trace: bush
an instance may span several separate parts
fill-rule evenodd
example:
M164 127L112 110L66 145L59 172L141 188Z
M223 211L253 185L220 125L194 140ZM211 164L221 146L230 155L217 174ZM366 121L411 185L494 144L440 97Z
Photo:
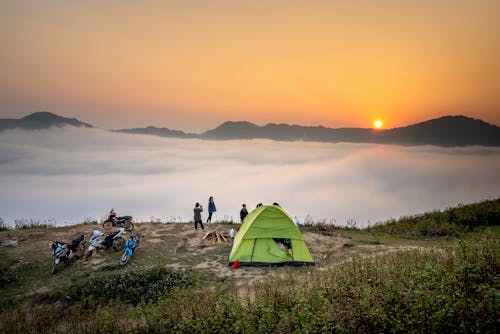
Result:
M154 268L142 271L126 271L112 272L101 271L87 278L84 282L78 283L73 283L69 289L69 297L74 301L78 301L82 302L84 306L94 306L98 304L105 304L113 300L119 300L136 305L142 301L154 300L160 295L178 286L184 287L194 283L194 278L190 277L184 273L178 273L169 271L163 268Z
M394 219L376 226L369 228L372 231L384 232L407 238L433 239L444 237L459 237L465 233L484 229L487 226L500 225L500 199L490 201L486 201L479 203L458 206L454 208L450 208L442 212L436 211L413 216L405 217L395 220Z
M21 276L21 271L20 267L21 267L20 263L14 263L10 265L6 263L2 260L0 258L0 288L2 288L8 285L17 281L18 281Z

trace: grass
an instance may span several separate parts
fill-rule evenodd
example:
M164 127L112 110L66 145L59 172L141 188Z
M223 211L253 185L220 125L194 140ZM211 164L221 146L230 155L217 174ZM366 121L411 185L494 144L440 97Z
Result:
M499 211L498 200L410 217L366 229L344 228L313 223L300 227L318 266L311 268L242 268L234 271L226 266L230 245L206 246L201 240L202 232L194 230L190 224L137 224L137 229L145 232L146 236L128 265L124 268L118 265L119 252L95 255L90 262L78 261L54 275L49 274L50 255L46 242L55 238L69 239L81 233L89 233L92 227L84 224L72 227L11 230L0 232L0 240L15 235L21 242L20 247L3 249L0 270L0 332L11 333L73 332L90 333L155 332L204 333L282 333L435 332L458 333L471 332L494 333L499 326L500 310L498 300L500 293L500 229L494 213ZM441 223L452 227L443 235ZM230 225L215 224L223 229ZM481 226L478 216L485 220ZM408 233L400 234L404 227Z
M499 267L498 240L488 239L452 243L443 249L422 251L398 252L372 258L354 257L348 261L331 267L325 271L305 270L298 274L275 276L245 284L244 289L253 292L240 297L234 282L221 283L217 288L209 289L202 282L192 285L176 285L153 298L143 300L134 306L123 306L113 298L104 303L97 298L98 303L90 308L87 303L76 303L64 306L63 319L57 319L48 307L37 306L28 314L26 309L20 308L3 314L1 319L5 332L20 331L30 333L53 328L54 323L65 331L96 332L200 332L236 333L285 332L450 332L494 332L497 325L498 313L497 297L499 288L497 279ZM84 325L77 320L81 317L89 321ZM137 290L131 285L132 292ZM98 311L90 313L89 309Z
M500 225L500 199L496 199L467 205L461 205L441 211L436 211L407 217L403 217L397 220L391 220L370 228L373 231L389 233L393 235L409 238L434 239L444 237L458 237L468 232L483 230L489 226L496 226Z

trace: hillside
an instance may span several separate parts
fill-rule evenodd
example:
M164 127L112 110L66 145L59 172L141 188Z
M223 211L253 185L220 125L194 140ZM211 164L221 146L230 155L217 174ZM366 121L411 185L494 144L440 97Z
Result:
M112 130L110 131L132 134L140 134L179 138L194 138L212 140L265 139L280 141L309 141L335 143L343 142L350 143L371 143L401 145L431 145L449 147L477 145L482 146L500 146L500 127L484 122L484 121L463 116L446 116L403 127L379 130L366 128L329 128L321 126L307 126L270 123L262 127L246 121L233 122L228 121L215 128L201 134L189 133L164 127L151 126L143 128L133 128ZM20 119L0 119L0 131L15 128L30 130L47 129L53 127L71 126L80 127L92 127L92 125L80 121L74 118L67 118L47 112L37 112Z
M381 132L378 141L382 143L393 143L409 145L420 145L431 144L441 146L464 146L469 145L500 146L500 128L480 120L470 118L463 116L447 116L444 117L420 123L405 127L387 130Z
M390 222L387 232L380 226L363 230L342 228L320 223L301 227L304 239L316 262L316 267L269 267L232 269L227 266L230 242L210 245L202 239L204 232L194 230L191 223L137 223L136 230L144 234L144 238L129 264L123 267L118 264L120 252L109 251L96 254L88 261L79 260L67 266L61 265L55 275L50 275L51 257L48 242L56 240L68 241L81 234L88 235L101 225L91 224L57 228L29 228L0 231L0 332L70 332L93 333L97 331L112 332L189 332L246 333L291 331L310 332L334 330L345 332L390 332L396 327L405 332L425 331L434 332L491 332L498 324L498 311L494 305L500 289L495 279L500 273L500 231L496 220L500 211L500 199L412 217ZM235 225L229 224L210 224L209 229L219 228L226 231ZM433 233L414 234L422 229L441 232L436 240ZM6 247L5 241L15 239L19 244L14 247ZM408 229L404 239L399 237L402 225ZM478 225L482 221L490 227ZM466 229L453 227L470 226Z
M48 112L36 112L19 119L0 119L0 131L4 130L17 128L31 130L47 129L53 127L73 126L76 127L85 127L89 128L92 127L91 125L80 121L74 118L67 118Z
M191 138L198 138L212 140L264 139L282 141L310 141L334 143L344 142L355 143L370 143L404 145L432 145L449 147L474 145L491 146L500 146L500 128L483 121L463 116L447 116L404 127L384 130L379 130L363 128L330 128L319 126L306 126L270 123L264 126L259 126L247 121L240 121L236 122L228 121L213 129L199 135L173 131L168 129L159 129L155 127L118 130L120 132L150 134L172 137Z
M471 145L500 146L500 128L482 121L462 116L446 116L439 118L404 127L384 130L356 128L341 128L311 127L282 124L268 124L261 127L248 122L227 122L212 130L203 133L201 137L207 139L225 140L230 139L249 139L258 138L287 141L301 140L306 141L333 142L373 143L403 145L464 146Z
M135 128L116 130L112 131L133 134L139 134L154 135L164 137L189 138L195 138L199 136L195 134L187 133L177 130L173 130L166 128L160 128L151 126L144 128Z

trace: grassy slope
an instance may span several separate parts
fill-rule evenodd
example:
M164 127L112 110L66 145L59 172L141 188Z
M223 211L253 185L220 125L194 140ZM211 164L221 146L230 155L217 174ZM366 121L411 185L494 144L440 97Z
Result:
M181 224L141 223L136 225L136 230L145 234L137 252L126 267L121 267L118 263L120 252L110 251L95 255L88 261L79 260L69 265L60 265L55 275L50 274L52 257L48 243L57 240L68 241L81 234L85 234L87 241L92 230L101 227L97 225L80 225L68 227L54 228L12 230L0 232L0 241L15 238L20 242L18 247L0 247L2 266L13 270L6 270L16 281L12 284L5 284L0 292L0 299L5 300L14 297L18 298L52 290L65 284L83 279L102 270L111 271L124 271L143 270L154 267L165 267L175 271L189 271L207 283L246 278L253 279L269 272L267 268L254 268L235 271L227 266L227 258L231 248L230 242L209 247L201 239L203 232L194 230L191 224ZM404 249L414 247L427 246L427 242L402 240L380 233L372 233L365 231L333 229L329 231L317 231L312 227L302 227L308 245L318 265L317 268L321 268L358 254L371 254L392 249ZM275 268L270 272L294 272L298 268ZM222 230L229 230L230 225L221 225Z
M121 331L130 328L154 329L162 326L180 331L187 328L196 332L196 325L200 320L190 310L186 310L186 300L197 299L208 305L217 304L226 317L230 316L226 307L245 313L247 317L256 316L249 310L260 310L265 313L273 309L284 317L279 323L293 325L294 318L286 317L296 305L309 305L307 301L291 299L283 288L294 290L303 282L309 282L307 293L293 293L297 297L309 299L310 309L324 302L324 298L319 301L309 296L320 294L339 283L326 277L337 277L340 281L356 276L359 268L372 268L364 259L374 257L383 268L391 268L409 253L425 254L424 249L455 254L457 235L453 232L454 238L410 239L400 237L400 229L393 226L398 222L393 222L389 231L377 227L366 230L353 230L334 228L330 226L305 226L301 228L307 244L317 263L315 268L245 268L234 270L226 266L230 243L209 247L201 240L202 232L194 230L191 224L169 224L149 223L137 224L136 229L146 235L129 264L125 268L118 265L119 251L95 255L89 262L81 260L67 266L62 266L57 274L50 275L51 257L48 242L56 240L68 241L82 233L88 237L96 225L83 225L59 228L0 231L0 241L16 237L21 244L16 248L0 247L0 285L0 330L31 332L47 331L57 328L62 331L78 330L91 332L100 326L116 325L107 329ZM127 280L144 279L139 273L157 273L165 267L168 271L185 273L193 287L179 290L168 297L155 296L154 303L135 306L136 302L125 298L126 306L117 306L98 296L91 302L75 293L75 289L105 289L107 284L117 277L127 277ZM498 224L490 224L489 228L459 236L459 240L474 240L473 245L486 238L490 241L486 244L497 256L500 236ZM370 273L351 286L373 293L373 287L363 286L368 276L385 277L387 272ZM264 314L254 321L264 330L281 332L280 328L266 323ZM51 314L50 310L58 310L63 314L69 310L80 313L78 320L73 314L66 320ZM334 303L337 299L348 306L349 294L329 297L329 303ZM322 319L329 325L333 320L343 324L345 330L357 329L354 323L351 327L340 319ZM429 266L427 260L408 255L408 261ZM491 270L498 277L498 261L493 261L493 268L481 267L482 273ZM259 331L259 328L234 325L226 330L238 328L248 332ZM408 272L407 264L397 282L406 280L405 275L428 275ZM191 319L191 322L172 324L176 311L180 319ZM487 288L498 294L498 279L495 284L485 283ZM203 309L196 312L206 312L217 319L222 315ZM224 322L223 318L211 325L219 330ZM171 310L164 304L178 303L179 309ZM280 306L267 305L272 300L282 300ZM390 298L404 298L391 289ZM370 310L385 313L389 311L372 306ZM402 219L400 224L410 230L407 219ZM238 309L247 303L253 303L250 309ZM128 314L131 323L116 314ZM102 311L97 314L89 311L97 307ZM447 263L450 271L459 270ZM235 322L245 320L233 315ZM394 282L383 288L389 291ZM345 313L358 311L358 309L349 311L346 305ZM339 276L344 270L349 277ZM498 314L498 309L494 309L489 314ZM229 225L221 225L221 229L229 229ZM416 223L413 230L422 230ZM444 256L439 256L431 261L438 261ZM159 310L167 310L171 313L167 315ZM457 261L456 268L465 264ZM261 291L269 291L267 298ZM406 321L401 328L409 328ZM235 301L229 296L240 296ZM303 324L313 326L308 320ZM101 287L92 284L102 283ZM338 286L339 291L346 287ZM115 317L122 320L114 322Z

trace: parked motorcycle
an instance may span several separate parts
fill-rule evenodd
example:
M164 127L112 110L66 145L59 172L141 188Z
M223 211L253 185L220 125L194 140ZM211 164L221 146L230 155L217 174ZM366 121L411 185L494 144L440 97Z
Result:
M89 245L85 257L86 262L92 255L94 250L98 252L101 250L106 250L111 249L116 250L120 250L124 247L125 241L122 235L124 233L125 229L121 227L114 232L106 234L98 230L94 230L92 236L89 241Z
M84 235L81 235L70 242L69 244L64 242L59 241L51 242L49 245L52 251L52 255L54 256L52 268L51 273L55 275L57 265L62 262L67 264L70 262L80 258L84 253L86 245L84 239Z
M118 218L116 213L113 208L109 213L108 217L103 223L103 227L107 230L111 228L112 226L119 227L124 227L126 231L131 231L134 229L134 225L132 221L132 216L119 216Z
M123 265L122 266L127 264L130 258L134 253L135 250L138 246L140 242L143 235L139 233L137 233L130 236L126 243L122 254L120 258L120 265Z

